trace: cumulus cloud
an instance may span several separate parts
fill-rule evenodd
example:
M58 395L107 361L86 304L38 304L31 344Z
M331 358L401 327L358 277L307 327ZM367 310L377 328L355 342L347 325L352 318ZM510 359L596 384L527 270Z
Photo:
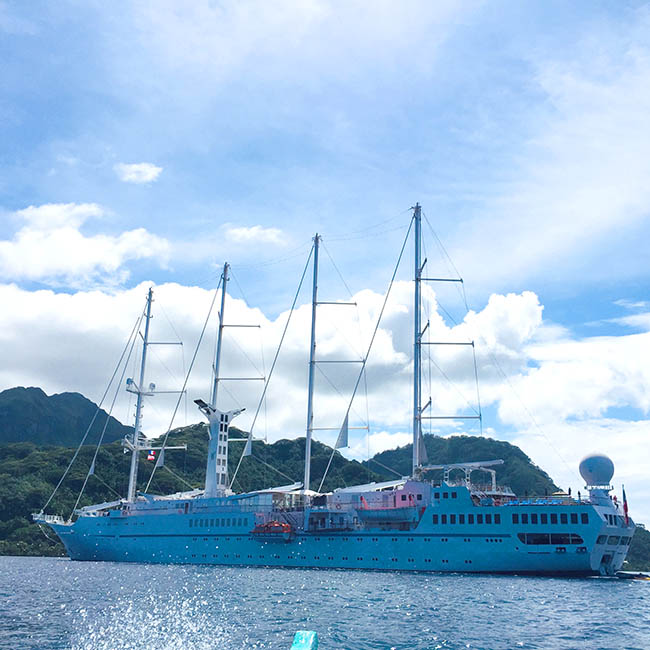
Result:
M650 333L577 338L560 329L547 334L538 297L530 292L491 297L483 309L472 313L460 324L448 326L438 313L435 294L428 288L424 293L430 316L431 340L471 340L479 328L485 341L476 340L483 403L492 406L499 416L489 423L495 437L514 441L564 486L582 487L574 469L585 453L600 450L612 456L631 494L645 494L638 451L647 435L647 422L616 419L610 409L630 408L641 414L650 411L650 372L638 351L650 346ZM141 312L148 286L145 282L134 288L108 292L94 290L67 294L46 290L30 292L13 285L0 285L0 302L13 308L0 311L0 341L3 351L0 386L39 385L49 393L73 389L97 400L136 318ZM369 363L367 404L363 390L353 404L350 427L369 425L369 432L353 429L345 455L358 458L410 442L412 283L400 282L395 284ZM185 346L152 347L147 382L154 381L162 391L180 387L186 361L192 353L214 294L209 290L173 284L155 286L155 314L162 309L166 318L154 318L151 336L156 340L183 340ZM310 305L302 304L295 311L255 433L270 440L304 435ZM226 301L226 322L261 326L257 328L226 328L222 360L224 377L260 377L268 375L268 365L288 318L286 311L273 318L229 294ZM320 307L316 358L323 360L359 359L365 350L384 296L365 289L353 297L359 309ZM450 415L469 413L475 404L471 347L442 346L432 352L435 363L431 385L426 375L423 388L424 401L432 395L432 413ZM315 427L332 427L314 435L332 445L342 421L358 371L358 364L319 364L316 378ZM208 396L216 324L214 315L188 387L187 403L180 409L174 427L200 420L191 400ZM218 399L223 408L247 407L236 425L250 428L263 385L261 381L247 382L222 382ZM169 426L175 396L157 395L146 402L145 433L158 434ZM114 415L124 422L132 422L133 407L122 387ZM435 424L438 434L477 433L460 421ZM636 510L647 519L650 508Z
M227 225L224 230L227 238L235 243L267 243L277 245L284 245L286 242L286 237L280 229L272 227L265 227L258 225L247 227L240 227Z
M152 258L164 262L169 252L169 245L167 241L140 228L114 235L96 234L87 236L79 230L90 219L106 217L105 209L96 204L77 204L71 203L32 206L16 212L13 217L23 224L10 240L0 241L0 279L18 281L32 280L54 285L65 283L75 286L89 282L114 282L125 279L128 273L122 266L130 260Z
M114 166L115 171L121 181L136 184L144 184L154 182L164 169L151 163L142 162L144 163L135 163L131 164L119 163Z

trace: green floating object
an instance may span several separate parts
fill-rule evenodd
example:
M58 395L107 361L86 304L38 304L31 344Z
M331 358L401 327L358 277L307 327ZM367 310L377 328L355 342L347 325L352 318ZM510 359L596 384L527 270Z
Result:
M318 646L318 634L314 631L309 631L299 630L295 634L291 650L317 650Z

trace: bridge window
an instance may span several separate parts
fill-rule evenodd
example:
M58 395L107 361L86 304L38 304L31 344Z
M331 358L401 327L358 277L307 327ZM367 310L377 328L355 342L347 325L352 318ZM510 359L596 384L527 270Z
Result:
M600 535L597 539L596 544L597 544L601 545L606 543L607 539L607 536L605 535Z
M617 545L619 542L619 537L617 536L610 536L608 539L607 543L610 545Z

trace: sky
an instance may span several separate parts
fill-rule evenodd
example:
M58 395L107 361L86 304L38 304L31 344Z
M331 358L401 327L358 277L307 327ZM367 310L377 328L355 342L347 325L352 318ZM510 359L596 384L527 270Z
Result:
M482 434L517 444L564 488L582 489L577 464L589 452L607 453L616 464L615 489L625 484L632 516L650 523L648 472L650 385L650 136L650 6L642 1L338 2L324 0L153 2L0 2L0 387L41 386L48 394L74 390L99 403L151 285L155 293L152 338L184 345L153 347L147 377L161 390L178 390L189 367L225 261L233 265L226 300L226 322L260 326L225 329L223 374L258 379L220 384L222 408L246 407L237 424L250 427L300 280L316 233L323 236L319 282L321 300L356 304L318 307L317 354L322 361L363 359L416 202L423 206L426 268L431 277L462 277L465 293L443 282L426 285L424 305L430 340L473 341L480 383L477 397L471 346L428 346L435 363L422 391L434 414L473 415L481 404L484 425L458 418L426 429L441 435ZM351 438L347 456L358 458L410 441L413 247L408 244L350 418ZM311 283L309 268L253 432L269 440L304 435ZM144 427L150 436L201 418L191 400L208 396L216 327L214 309L175 420L171 421L175 395L159 395L146 401ZM332 444L347 408L359 363L318 365L314 422L321 440ZM113 414L131 424L133 405L120 390ZM126 376L135 376L135 349ZM111 407L113 384L103 405Z

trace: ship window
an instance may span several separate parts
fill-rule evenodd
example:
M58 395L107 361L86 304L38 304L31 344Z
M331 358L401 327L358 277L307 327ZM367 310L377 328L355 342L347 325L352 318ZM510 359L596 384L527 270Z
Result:
M548 522L548 516L546 513L542 513L540 516L541 525L542 524L547 524Z
M193 527L193 520L189 520L189 526L190 528Z
M538 517L537 513L531 513L531 524L537 524L538 522Z
M631 538L629 537L621 537L620 545L629 545L631 541Z
M465 522L465 515L463 514L459 514L459 524L464 524Z
M446 524L447 522L447 515L443 514L442 516L441 514L441 522L442 524Z
M512 516L512 523L514 524L518 524L519 522L519 517L518 513L513 513Z
M440 499L440 494L441 493L437 492L433 494L435 499Z
M433 514L432 519L432 523L435 525L439 524L438 523L438 516L437 514Z
M216 520L212 519L210 521L210 526L213 527L214 527L215 523L215 521Z
M578 522L578 518L577 513L571 513L570 518L571 523L573 524L577 524Z
M568 522L568 518L566 513L562 513L561 512L560 517L561 524L567 524Z
M581 523L584 524L588 524L588 513L584 512L582 513L581 514Z
M550 517L551 524L557 524L558 522L557 515L556 513L552 513L551 512Z
M559 544L564 545L570 543L570 535L566 533L552 533L551 536L551 544Z
M537 545L542 544L549 544L549 533L528 533L526 537L526 544L535 544Z
M403 494L402 493L401 498L402 501L406 501L406 496L407 495Z
M522 513L521 516L521 523L523 524L527 524L528 522L528 514L526 513Z
M449 497L449 493L447 492L443 492L443 498L446 499Z
M482 524L483 522L483 515L481 514L477 514L476 518L477 524Z
M491 524L492 522L492 515L490 514L486 514L485 517L485 523L487 524Z
M229 517L226 522L226 524L229 528L231 525L231 520Z
M202 520L199 520L199 526L202 527L203 527L204 523L204 520L200 519Z
M450 517L450 524L455 524L456 522L456 516L455 514L451 514Z
M619 537L617 536L610 536L608 539L607 543L610 545L617 545L619 542Z
M421 501L422 499L422 494L417 494L417 500Z
M605 544L607 540L607 536L605 535L600 535L597 539L596 543L600 545Z
M500 514L495 514L494 517L495 524L500 524L501 522Z
M474 516L473 514L469 514L468 517L468 524L474 524Z
M452 492L451 495L452 498L457 498L457 494L456 492Z
M576 534L571 534L571 543L574 544L583 544L584 541L582 537Z

